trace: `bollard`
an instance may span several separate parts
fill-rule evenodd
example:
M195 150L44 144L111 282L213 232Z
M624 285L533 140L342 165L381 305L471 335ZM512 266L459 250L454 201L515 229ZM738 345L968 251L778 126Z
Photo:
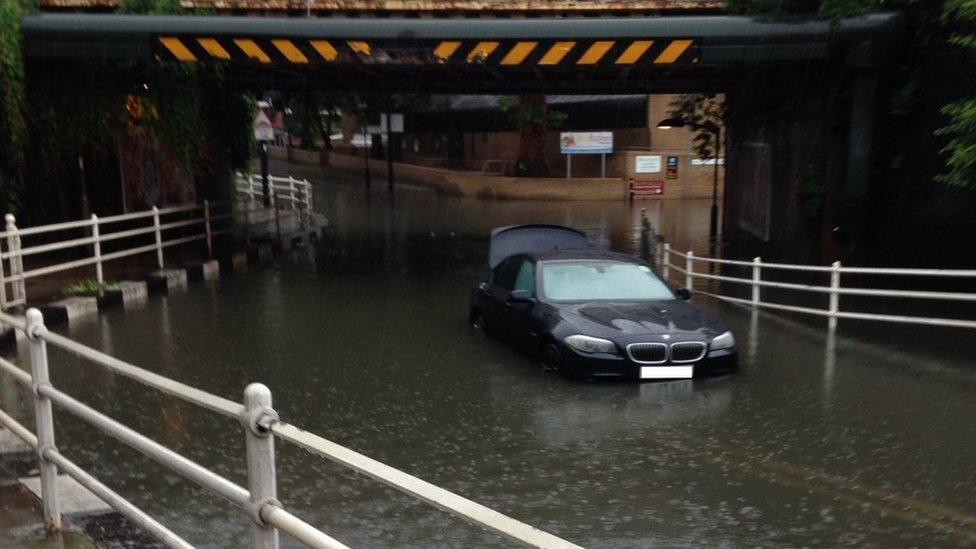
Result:
M39 387L50 386L46 342L40 337L45 331L42 313L36 307L26 311L26 331L29 342L29 359L33 384L34 407L38 444L37 453L39 462L44 520L49 531L61 530L61 518L59 508L57 485L57 466L45 457L46 451L55 449L53 413L51 401L40 394Z
M685 286L689 291L693 291L693 283L694 255L693 251L687 251L686 263Z
M761 258L756 256L753 260L752 285L752 293L751 298L753 306L758 306L760 303L760 292L761 288L760 284L761 278Z
M93 253L95 261L96 278L100 285L104 282L103 274L103 270L100 240L100 232L98 218L96 214L92 214L91 217L93 245Z
M836 329L838 322L837 314L839 311L839 295L841 272L841 261L835 261L831 267L831 285L830 283L831 292L829 298L829 312L828 329L832 332Z
M206 242L208 254L208 258L213 258L212 241L211 216L209 200L205 199L203 202L205 225Z
M155 234L158 268L163 269L164 267L164 259L162 246L161 229L159 211L158 207L154 205L152 209Z
M25 281L22 277L16 278L23 273L23 260L20 254L21 244L21 240L17 226L15 216L11 214L6 214L5 218L6 222L6 230L8 233L8 253L10 257L10 263L11 277L14 278L12 285L12 289L13 299L15 303L26 303Z
M275 462L274 437L270 431L271 425L278 420L278 416L272 407L271 393L267 386L259 383L251 383L244 389L244 415L241 419L245 426L248 485L250 493L250 512L253 523L251 529L251 547L255 549L277 549L279 542L278 530L264 522L263 509L268 505L281 506L277 500Z

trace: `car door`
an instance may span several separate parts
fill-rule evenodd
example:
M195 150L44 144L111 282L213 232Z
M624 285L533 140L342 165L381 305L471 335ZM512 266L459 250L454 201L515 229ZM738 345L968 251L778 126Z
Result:
M524 350L528 350L536 347L537 331L534 326L533 315L536 303L514 302L508 300L504 309L504 316L509 339L514 345ZM517 269L512 291L525 291L532 299L536 299L536 273L535 264L529 257L521 257L516 265Z
M513 288L520 263L520 258L512 257L501 262L492 270L488 281L479 287L484 306L482 311L486 331L503 340L508 340L511 335L508 325L507 302Z

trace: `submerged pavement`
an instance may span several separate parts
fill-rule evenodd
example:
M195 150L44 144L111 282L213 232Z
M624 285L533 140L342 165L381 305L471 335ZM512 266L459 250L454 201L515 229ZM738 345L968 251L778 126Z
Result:
M331 221L325 239L266 268L106 314L65 328L73 337L151 370L236 400L251 380L269 384L283 419L577 543L590 547L805 546L967 546L976 542L976 463L971 458L976 432L976 371L971 357L954 333L934 329L921 334L930 346L854 325L829 339L821 323L798 322L698 297L694 301L729 324L739 341L743 367L737 376L659 383L579 383L564 380L493 340L478 337L466 326L468 291L483 275L488 231L495 226L526 222L556 222L586 230L595 245L635 252L640 204L602 203L480 202L403 187L391 206L381 181L368 200L358 185L327 183L316 188L317 209ZM296 513L352 547L508 546L507 542L364 478L279 442L279 498ZM58 411L60 450L191 541L205 547L234 547L247 540L247 518L217 499ZM241 427L52 350L52 378L74 396L240 483L245 479ZM701 248L707 228L709 201L648 203L651 219L683 247ZM0 383L2 406L26 417L31 402L6 379Z

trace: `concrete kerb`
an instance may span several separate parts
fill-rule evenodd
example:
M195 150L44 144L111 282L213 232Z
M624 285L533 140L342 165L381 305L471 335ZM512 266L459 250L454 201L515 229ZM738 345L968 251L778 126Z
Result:
M103 547L137 546L142 547L163 547L146 532L131 522L71 477L63 474L57 476L57 486L65 529L89 540L96 546ZM7 429L0 427L0 486L8 487L17 486L36 501L36 505L40 505L40 479L37 475L38 464L36 452ZM44 527L39 512L36 520L39 527Z
M211 281L219 278L220 274L220 266L218 260L209 260L188 265L186 272L189 280L198 280Z
M188 285L187 269L161 269L151 272L147 279L148 288L151 293L169 293L175 290L186 290Z
M247 250L233 252L221 258L191 264L182 269L166 269L154 271L143 281L120 281L114 289L106 290L101 296L74 296L61 299L39 306L45 317L45 324L54 325L66 323L93 316L106 309L120 305L127 306L147 301L150 294L187 290L189 280L214 281L223 273L247 271L249 263L267 263L272 261L274 254L288 252L294 247L321 237L323 227L312 227L308 234L292 238L284 238L276 245L266 242L256 242ZM15 349L18 340L22 339L22 334L8 326L0 326L0 350Z

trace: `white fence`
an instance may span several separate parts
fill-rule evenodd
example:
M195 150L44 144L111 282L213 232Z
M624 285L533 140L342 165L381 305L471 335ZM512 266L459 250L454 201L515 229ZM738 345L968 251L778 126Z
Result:
M860 296L937 301L976 302L976 293L873 288L842 285L843 276L920 277L951 278L976 281L976 270L924 269L861 267L843 267L839 260L830 266L800 265L763 262L758 256L751 261L721 259L697 256L691 250L683 253L671 249L667 242L660 249L659 264L665 279L669 279L672 269L684 275L684 286L693 291L695 278L748 286L752 295L747 299L703 291L698 292L728 301L773 309L817 315L828 318L828 329L836 329L838 319L851 319L965 328L976 328L976 320L968 319L902 315L891 315L845 310L841 308L841 296ZM805 307L772 302L763 299L762 288L774 288L792 291L822 294L828 297L826 308ZM823 286L763 279L764 270L829 274L829 285ZM713 264L735 266L748 269L752 276L738 277L706 273L695 269L700 266ZM681 261L671 262L676 257Z
M275 461L275 437L295 444L317 455L346 466L479 526L529 546L548 548L574 548L573 544L318 436L281 421L272 406L271 393L265 385L254 383L245 388L243 403L231 401L140 368L47 330L40 311L30 308L24 318L0 313L0 322L24 333L28 340L30 373L0 357L0 369L33 394L36 435L0 409L0 422L35 450L39 459L44 518L49 529L59 529L61 525L56 479L59 471L72 477L107 503L169 547L192 547L189 543L66 458L56 447L53 406L76 417L230 502L251 519L251 548L277 548L279 530L311 547L341 548L345 545L284 509L277 497ZM244 488L82 403L53 385L48 374L47 344L171 396L240 422L246 438L245 453L248 487Z
M272 207L278 207L307 212L311 211L313 203L312 186L308 181L294 178L290 176L269 176L269 197ZM238 173L236 177L236 186L238 193L247 197L250 202L263 200L263 182L260 174L253 174L247 175Z
M26 228L17 228L14 215L6 215L6 229L0 233L0 310L27 304L27 279L92 265L94 277L100 282L104 282L103 265L108 262L139 254L156 252L158 268L164 268L164 248L205 240L207 255L213 255L212 237L231 232L233 221L229 203L204 203L185 205L103 217L93 215L87 219ZM25 269L25 257L37 259L38 266ZM75 257L65 260L62 254L66 251ZM35 241L33 245L25 246L24 240ZM114 248L106 253L102 247ZM47 254L47 260L40 259Z

